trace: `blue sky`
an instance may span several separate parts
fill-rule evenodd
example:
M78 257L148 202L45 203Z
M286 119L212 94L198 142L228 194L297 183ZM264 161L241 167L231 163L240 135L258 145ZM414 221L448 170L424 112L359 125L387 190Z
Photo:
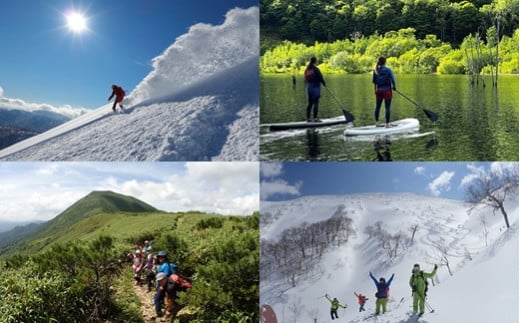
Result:
M0 96L21 100L32 103L42 103L58 106L70 105L74 107L96 108L106 103L111 90L111 84L119 84L129 92L151 71L151 59L159 55L181 35L186 33L191 25L198 23L218 25L224 22L227 11L235 7L246 8L257 5L259 0L220 0L216 1L198 0L181 1L167 0L85 0L81 1L67 0L46 1L40 0L0 0L0 38L3 44L0 53ZM71 10L83 13L87 20L87 29L80 33L73 33L67 26L65 15Z
M465 199L464 184L470 181L480 172L505 166L510 164L504 163L423 162L418 163L410 162L388 163L351 162L343 163L338 162L320 163L300 163L263 163L261 167L261 192L262 200L286 200L307 195L336 195L378 192L403 193L408 192L424 195L461 200Z
M109 190L138 198L164 211L185 211L192 210L229 215L248 215L259 209L259 165L255 162L243 162L239 163L219 162L178 163L160 162L125 163L109 162L74 162L66 163L44 162L19 162L15 163L0 163L0 221L24 221L47 220L57 215L78 200L94 190Z

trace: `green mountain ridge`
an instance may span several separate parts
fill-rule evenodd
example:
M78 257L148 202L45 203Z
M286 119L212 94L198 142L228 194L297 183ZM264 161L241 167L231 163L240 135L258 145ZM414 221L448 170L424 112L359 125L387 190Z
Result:
M14 253L32 253L43 249L55 242L64 242L85 237L88 232L95 233L98 228L111 220L110 217L114 217L121 221L120 217L139 214L164 213L150 205L133 197L120 194L109 191L93 191L73 204L54 218L42 224L38 230L31 232L17 241L13 241L0 246L0 257L8 256Z

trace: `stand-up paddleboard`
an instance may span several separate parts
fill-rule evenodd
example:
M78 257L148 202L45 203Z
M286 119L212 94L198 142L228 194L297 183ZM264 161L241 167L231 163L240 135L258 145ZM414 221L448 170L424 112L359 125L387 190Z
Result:
M271 306L264 304L261 308L261 317L260 322L263 323L277 323L277 318L275 313Z
M330 126L339 124L343 124L349 122L345 118L345 116L338 116L338 117L323 119L318 122L313 122L301 121L293 122L279 123L267 124L264 126L269 126L269 131L277 131L295 129L308 128L312 128Z
M414 118L408 118L391 122L392 127L387 127L383 124L376 127L375 125L368 126L347 128L344 132L344 136L360 136L367 135L365 136L376 135L382 135L398 133L407 132L413 132L419 130L419 120Z

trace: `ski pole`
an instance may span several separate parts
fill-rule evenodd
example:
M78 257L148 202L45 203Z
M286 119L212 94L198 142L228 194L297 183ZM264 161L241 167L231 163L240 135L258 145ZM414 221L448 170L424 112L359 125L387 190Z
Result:
M418 294L419 296L422 300L430 312L431 313L435 312L434 311L434 310L429 304L426 300L425 297L423 297L419 292Z
M425 304L430 311L431 314L432 312L433 314L434 310L429 303L425 300L425 302L424 300Z

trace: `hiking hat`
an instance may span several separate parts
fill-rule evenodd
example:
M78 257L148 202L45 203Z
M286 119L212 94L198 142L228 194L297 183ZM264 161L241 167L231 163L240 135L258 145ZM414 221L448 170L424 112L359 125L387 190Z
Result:
M159 272L156 276L156 281L160 281L168 276L163 272Z
M166 252L161 250L161 251L158 252L157 257L166 257L167 255L167 253Z

